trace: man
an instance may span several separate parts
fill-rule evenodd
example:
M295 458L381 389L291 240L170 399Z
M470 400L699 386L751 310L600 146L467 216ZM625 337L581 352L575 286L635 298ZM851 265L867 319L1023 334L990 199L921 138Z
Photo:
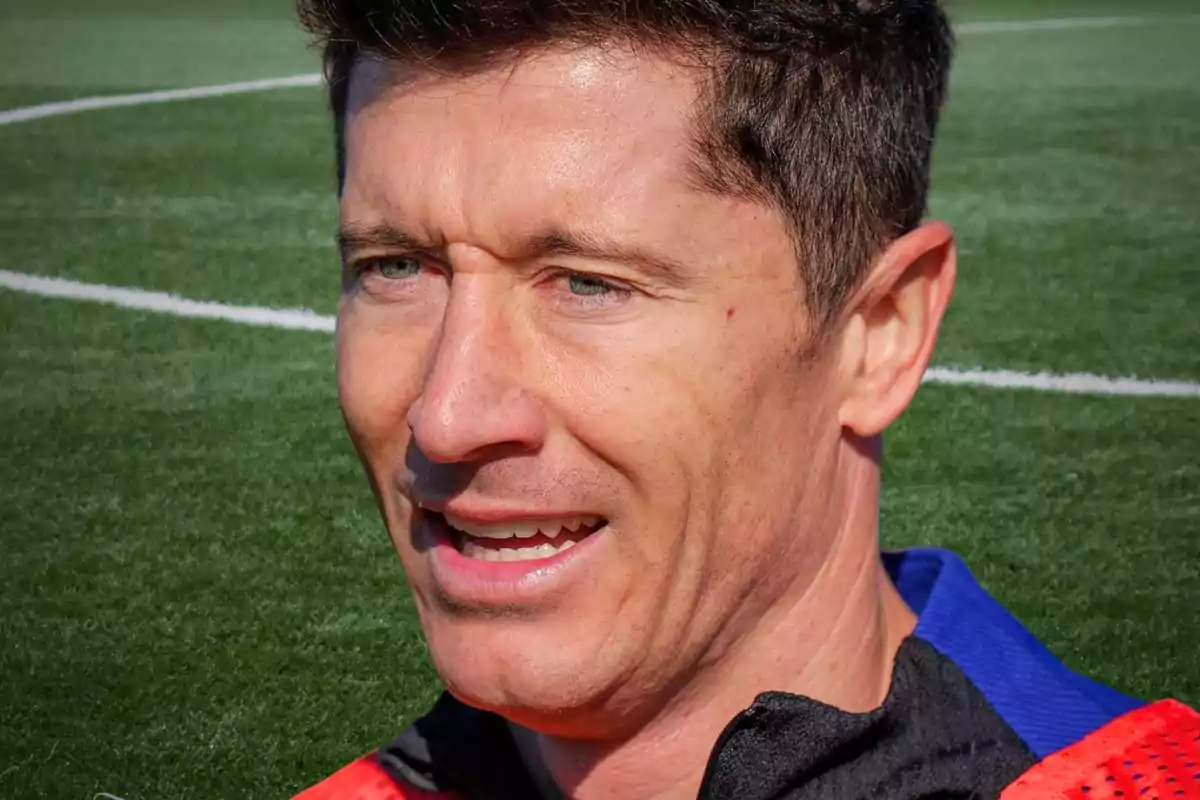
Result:
M323 40L338 142L344 277L336 345L344 415L411 585L430 653L448 693L399 739L301 796L307 798L990 798L1139 790L1152 779L1162 797L1192 781L1184 731L1196 718L1180 705L1143 706L1067 670L982 591L952 554L928 550L879 557L877 522L882 432L910 403L930 358L957 269L952 233L944 223L922 222L933 138L951 54L950 28L932 0L301 0L302 19ZM1157 731L1175 736L1176 750L1096 778L1094 770Z

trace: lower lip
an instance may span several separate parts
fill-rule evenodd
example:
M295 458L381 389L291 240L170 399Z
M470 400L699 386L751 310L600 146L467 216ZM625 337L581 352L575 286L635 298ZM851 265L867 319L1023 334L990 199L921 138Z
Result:
M447 598L461 605L485 607L527 605L564 590L576 575L582 572L604 538L605 527L579 540L575 546L544 558L516 561L487 561L465 556L454 544L453 533L440 516L421 514L419 524L429 547L425 552L429 560L433 581Z

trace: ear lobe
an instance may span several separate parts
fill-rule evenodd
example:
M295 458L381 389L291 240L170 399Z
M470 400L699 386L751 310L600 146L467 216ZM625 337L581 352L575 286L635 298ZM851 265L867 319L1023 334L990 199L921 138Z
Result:
M944 312L952 293L956 275L956 252L952 230L943 222L928 222L893 242L880 256L847 307L840 335L840 374L843 388L839 416L841 424L862 437L876 436L901 415L915 394L933 353Z

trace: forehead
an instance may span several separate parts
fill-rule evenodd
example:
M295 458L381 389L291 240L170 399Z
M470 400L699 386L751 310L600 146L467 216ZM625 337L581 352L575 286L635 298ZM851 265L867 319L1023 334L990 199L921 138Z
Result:
M479 102L498 100L515 111L538 111L546 100L572 103L572 109L592 121L639 108L643 113L661 109L662 115L649 114L645 120L666 119L681 114L686 116L697 95L702 71L678 58L657 57L642 46L613 41L606 44L585 46L550 46L534 49L516 58L500 60L493 65L457 70L451 67L423 66L362 55L354 65L348 103L351 113L383 99L444 100L451 96L470 97Z
M346 179L342 210L359 222L387 221L361 218L403 213L406 224L436 228L443 237L463 236L471 226L504 229L562 221L546 217L585 215L627 225L651 211L659 218L677 206L713 202L691 182L695 109L700 85L696 70L628 48L614 47L543 51L506 66L462 75L416 72L377 60L362 60L353 70L348 98L346 129Z

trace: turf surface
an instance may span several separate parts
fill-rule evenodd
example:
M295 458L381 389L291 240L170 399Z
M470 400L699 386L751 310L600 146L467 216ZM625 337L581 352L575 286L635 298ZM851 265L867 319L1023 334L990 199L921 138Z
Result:
M329 337L179 319L0 292L0 608L0 797L82 799L106 791L127 799L283 797L395 734L436 693L404 585L337 417ZM963 241L960 288L937 359L944 363L1200 380L1200 283L1194 254L1200 247L1200 24L1182 22L1129 28L964 36L937 158L932 212L953 222ZM985 583L1071 664L1132 693L1200 701L1200 538L1200 401L1102 398L930 386L889 437L883 528L888 545L934 543L962 552ZM336 292L329 138L319 90L297 90L83 114L0 128L0 239L7 269L180 292L189 297L333 311ZM0 17L0 106L316 71L316 62L282 2L95 0L82 11L69 0L8 0ZM1130 14L1127 2L957 2L962 20ZM1138 14L1192 12L1194 3L1138 3Z

